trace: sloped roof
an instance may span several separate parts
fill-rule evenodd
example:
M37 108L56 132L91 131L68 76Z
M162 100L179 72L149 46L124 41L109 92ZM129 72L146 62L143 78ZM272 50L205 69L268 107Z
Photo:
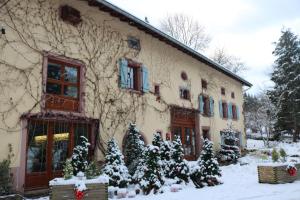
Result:
M127 22L129 25L134 26L143 31L174 47L183 52L204 63L215 69L236 80L240 82L244 85L250 87L252 86L252 84L224 67L196 51L180 42L172 37L164 33L158 29L151 25L114 5L104 0L87 0L90 6L97 6L101 10L109 13L113 16L118 18L122 21Z

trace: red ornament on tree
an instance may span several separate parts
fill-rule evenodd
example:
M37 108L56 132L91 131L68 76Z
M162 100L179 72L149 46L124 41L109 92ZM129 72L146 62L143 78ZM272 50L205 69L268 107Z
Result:
M297 168L294 166L288 166L287 168L287 172L288 172L290 176L296 176L297 174Z
M84 196L84 192L77 189L75 189L75 194L76 200L82 200Z

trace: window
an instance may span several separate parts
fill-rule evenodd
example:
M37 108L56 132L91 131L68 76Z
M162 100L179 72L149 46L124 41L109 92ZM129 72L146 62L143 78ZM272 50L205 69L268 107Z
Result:
M203 139L209 139L210 140L209 128L204 128L206 129L202 129L202 133Z
M203 116L213 116L214 114L214 102L213 98L206 95L201 94L200 96L199 94L199 110L202 115L203 113Z
M186 81L188 78L187 73L183 71L182 70L181 75L182 80Z
M203 79L201 81L202 89L207 89L207 81Z
M190 91L186 88L180 88L180 97L181 99L190 100Z
M221 89L221 94L224 95L225 95L225 88L223 86Z
M80 76L81 66L77 63L75 64L71 62L66 62L59 59L52 58L48 58L47 68L46 87L46 104L45 102L46 109L52 109L70 111L79 111L80 89Z
M203 101L204 105L203 114L207 116L210 114L210 106L209 97L207 96L203 96Z
M128 59L124 58L120 59L120 87L126 89L128 89L132 91L143 92L147 92L149 91L148 70L145 66L140 63L138 63Z
M141 48L140 44L140 40L132 36L128 36L128 41L127 39L128 44L128 47L136 50L140 50Z
M228 118L228 106L226 102L222 102L222 106L223 110L222 108L223 112L223 118Z
M231 92L231 98L235 99L233 98L235 98L235 93L233 92Z
M160 86L156 84L154 87L154 94L159 97L160 95Z
M232 118L235 120L237 120L237 112L236 105L232 105Z

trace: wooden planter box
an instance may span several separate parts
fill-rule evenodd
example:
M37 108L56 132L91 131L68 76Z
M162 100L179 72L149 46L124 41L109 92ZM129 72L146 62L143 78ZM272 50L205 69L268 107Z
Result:
M289 183L293 182L298 179L299 181L300 179L300 164L296 164L295 167L298 169L297 174L296 176L290 176L286 169L287 167L287 165L269 166L258 166L258 173L259 183L269 183L274 184L285 183Z
M84 191L84 200L108 200L108 195L107 184L99 183L86 183L87 190ZM75 186L74 184L69 184L71 185L54 185L50 186L50 200L75 200L75 194L74 190Z

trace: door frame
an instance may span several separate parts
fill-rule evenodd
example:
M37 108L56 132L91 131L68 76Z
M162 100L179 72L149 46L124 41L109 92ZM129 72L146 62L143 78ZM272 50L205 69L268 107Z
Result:
M171 124L170 129L171 127L171 139L175 138L174 137L173 129L177 126L184 127L184 126L193 128L195 133L195 155L191 156L185 156L186 159L191 160L196 160L198 157L200 152L200 148L201 144L199 127L200 123L199 112L198 110L194 109L185 108L173 105L170 110L171 118ZM183 135L184 130L182 129L181 131Z
M48 188L49 179L50 180L56 177L62 177L62 170L58 170L56 171L52 170L52 162L53 154L52 156L53 145L54 127L55 123L66 123L69 128L69 137L67 157L69 158L72 154L74 146L74 139L69 139L74 137L74 125L79 124L84 124L88 126L88 140L92 143L92 139L96 135L92 132L98 131L97 129L98 125L95 120L71 120L49 119L38 119L32 118L34 119L27 119L27 123L26 134L27 135L25 143L26 143L24 151L25 160L24 173L25 177L24 178L24 191L28 191L32 190ZM28 129L30 123L42 123L46 124L47 128L47 135L46 158L46 167L45 172L39 172L27 173L27 167L28 145L29 127ZM89 154L90 158L94 155L94 146L89 149Z

